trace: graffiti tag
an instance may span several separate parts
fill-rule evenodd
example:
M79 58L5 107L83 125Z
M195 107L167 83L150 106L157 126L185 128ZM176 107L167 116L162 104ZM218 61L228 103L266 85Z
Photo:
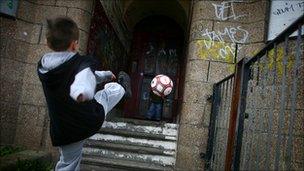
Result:
M225 20L223 21L230 19L228 18L233 18L235 20L241 17L247 16L245 14L237 15L235 12L233 4L234 1L223 1L225 2L221 2L221 4L216 4L212 3L213 7L214 5L215 10L215 14L218 19L223 20ZM229 13L229 9L231 13L230 15ZM228 14L226 17L225 14Z

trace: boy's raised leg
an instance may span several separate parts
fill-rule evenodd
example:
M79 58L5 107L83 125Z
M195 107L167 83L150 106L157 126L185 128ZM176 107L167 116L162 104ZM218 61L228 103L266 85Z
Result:
M113 83L115 82L109 83L107 83L104 88L104 89L97 92L94 97L97 102L101 104L102 104L103 107L106 115L124 96L129 97L131 96L131 90L130 81L130 77L124 72L120 72L118 78L118 83Z
M120 84L112 82L105 84L105 85L104 89L97 92L94 97L96 101L102 105L104 109L105 115L121 100L125 93L125 91L123 87Z

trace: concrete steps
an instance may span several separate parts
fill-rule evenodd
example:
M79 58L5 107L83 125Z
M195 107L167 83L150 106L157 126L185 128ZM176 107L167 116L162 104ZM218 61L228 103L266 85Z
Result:
M82 169L85 170L122 170L173 170L175 163L175 158L177 134L177 125L164 123L160 124L154 122L150 124L146 121L143 125L139 125L140 121L135 121L131 122L106 122L98 133L88 139L84 145L83 152Z
M125 151L142 154L146 154L165 155L170 155L174 154L174 150L169 151L169 149L167 152L162 149L153 147L146 146L134 145L130 143L117 143L101 141L88 140L84 147L91 147L101 149L110 149L116 151Z
M124 160L114 159L95 157L86 157L84 161L82 163L81 170L88 171L103 171L107 170L112 171L173 171L173 168L169 166L162 166L153 164L145 163L141 163L134 161L128 161Z

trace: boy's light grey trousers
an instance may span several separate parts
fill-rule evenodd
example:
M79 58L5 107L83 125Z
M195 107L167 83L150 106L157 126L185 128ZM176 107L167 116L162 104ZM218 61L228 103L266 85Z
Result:
M56 165L55 170L56 171L79 171L80 169L80 164L82 156L82 149L84 142L84 140L81 141L60 147L59 146L60 158ZM97 92L94 97L96 101L102 105L104 109L105 113L105 117L112 108L121 100L125 93L125 90L120 84L112 82L114 83L109 83L105 85L104 89Z

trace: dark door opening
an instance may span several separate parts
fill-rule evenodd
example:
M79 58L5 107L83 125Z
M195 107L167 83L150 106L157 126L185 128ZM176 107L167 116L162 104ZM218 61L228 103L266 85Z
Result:
M124 110L125 117L144 119L149 106L150 82L157 74L164 74L170 77L174 84L174 88L170 95L166 99L163 104L162 116L162 120L171 122L175 120L177 113L178 99L181 99L179 91L181 88L180 81L183 63L182 57L183 53L184 33L181 27L171 18L164 16L150 16L139 22L134 28L132 45L129 56L129 71L132 82L132 89L133 95L131 99L127 101Z

